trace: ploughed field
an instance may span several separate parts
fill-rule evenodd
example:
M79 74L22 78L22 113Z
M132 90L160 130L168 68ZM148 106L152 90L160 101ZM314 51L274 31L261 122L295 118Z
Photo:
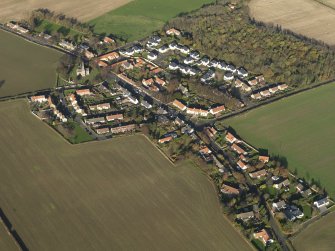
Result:
M271 154L278 154L287 158L290 170L297 170L299 175L303 176L309 180L313 178L320 181L321 185L325 187L334 199L335 193L335 185L334 181L335 173L335 156L334 152L335 148L335 113L333 112L335 108L335 83L332 83L276 102L259 108L233 118L226 120L225 124L229 125L243 138L256 147L268 149Z
M2 0L0 3L0 21L5 22L11 20L18 20L27 18L33 10L40 8L47 8L58 13L63 13L68 16L78 18L79 20L86 21L92 19L105 13L111 10L119 7L131 1L132 0L97 0L93 1L89 0L25 0Z
M293 244L297 251L312 251L316 250L329 251L333 251L335 246L335 240L334 236L335 230L335 214L331 213L314 223L310 225L300 233L293 240Z
M140 135L119 137L108 141L71 145L45 124L30 114L26 101L18 100L0 103L0 115L2 119L0 154L1 161L0 170L0 206L30 250L205 250L250 250L250 246L237 232L224 217L221 211L215 190L207 178L200 170L189 163L179 166L173 166L147 139Z
M0 97L8 96L43 89L50 87L54 87L56 82L56 69L58 61L62 54L60 52L31 43L17 36L4 31L0 30Z
M89 22L95 26L95 31L99 33L110 33L115 34L129 41L140 39L150 35L153 31L160 30L168 20L183 12L188 12L199 8L203 5L213 2L213 0L167 0L135 0L121 7L111 11Z
M297 33L319 40L321 40L329 44L334 45L335 43L335 0L278 0L274 1L264 0L251 0L249 4L251 16L257 20L269 23L278 24L284 28L289 29Z

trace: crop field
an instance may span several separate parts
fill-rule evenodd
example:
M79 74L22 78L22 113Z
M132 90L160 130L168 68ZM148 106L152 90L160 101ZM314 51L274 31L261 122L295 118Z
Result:
M263 0L251 0L249 4L251 16L258 20L268 23L278 24L284 28L289 29L297 33L319 40L321 40L329 44L334 45L335 43L335 0L279 0L275 1Z
M14 35L1 30L0 32L0 97L38 90L55 86L56 76L56 69L57 63L62 54L60 52L30 43Z
M290 170L297 170L299 174L310 180L313 178L320 181L321 185L325 187L333 198L335 195L335 185L334 181L335 173L335 156L334 152L335 146L335 114L333 111L335 108L335 83L332 83L276 102L251 111L236 117L226 120L225 124L229 125L243 138L256 147L268 149L271 154L278 154L287 158Z
M168 0L170 1L162 0L135 0L127 4L95 19L90 22L95 26L95 31L99 33L110 33L115 34L129 41L131 41L142 38L151 34L153 31L161 29L166 22L173 17L174 17L183 12L187 12L199 8L203 5L213 2L213 0Z
M332 214L326 216L309 226L296 236L293 241L293 244L297 251L312 251L316 250L329 251L333 251L335 246L334 231L335 233L335 213L330 213Z
M0 250L13 251L19 251L19 247L17 246L16 245L13 239L7 232L3 224L1 222L0 227Z
M0 170L0 205L12 224L30 250L251 250L250 246L236 231L224 217L213 187L204 174L190 163L178 166L174 166L142 135L119 137L108 141L71 145L45 124L30 114L26 101L17 100L0 104L0 115L2 119L0 154L1 161Z
M23 19L29 17L30 13L34 10L40 8L47 8L58 13L63 13L71 17L75 17L82 21L86 21L102 15L107 12L111 10L119 7L131 1L132 0L98 0L94 1L86 0L56 0L58 1L52 0L2 0L0 3L0 21L3 22L10 20L18 20Z

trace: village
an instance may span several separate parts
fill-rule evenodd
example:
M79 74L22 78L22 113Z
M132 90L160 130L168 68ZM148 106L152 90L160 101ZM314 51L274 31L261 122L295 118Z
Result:
M290 91L290 87L284 83L268 83L262 74L250 72L242 66L237 66L222 59L210 58L205 53L192 49L192 43L183 32L172 27L168 27L163 31L155 34L139 42L118 46L113 38L108 36L104 37L97 43L105 49L100 51L84 43L77 45L65 39L54 41L54 45L76 55L79 59L69 74L63 77L63 84L49 91L45 91L29 97L32 113L56 130L73 144L82 142L69 139L68 134L72 130L75 135L77 127L89 134L92 140L104 140L124 134L142 133L148 137L173 163L190 157L211 177L216 187L226 215L237 228L251 241L273 249L283 241L282 234L289 236L300 230L304 225L328 211L334 206L334 202L328 198L327 193L316 183L309 183L289 171L282 158L259 150L241 139L236 132L217 123L225 115ZM7 27L21 34L33 32L15 23L8 23ZM42 40L53 40L46 34L41 34ZM101 74L101 78L90 78L94 75ZM98 53L110 49L107 53ZM281 232L276 231L278 225Z

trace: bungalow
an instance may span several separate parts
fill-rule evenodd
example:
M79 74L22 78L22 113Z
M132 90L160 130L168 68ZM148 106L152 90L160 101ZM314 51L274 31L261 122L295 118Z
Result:
M268 233L265 229L263 229L258 232L254 233L253 236L255 239L260 240L264 245L268 245L266 244L273 241L270 237Z
M283 200L280 201L272 203L272 211L280 211L286 208L286 202Z
M267 175L267 171L264 169L261 170L250 173L249 172L249 176L252 178L255 178L260 179L260 178L265 176Z
M281 91L283 91L287 89L288 87L288 85L286 84L280 84L282 85L278 85L278 89Z
M100 60L109 62L119 58L120 56L121 55L117 52L112 52L99 56L99 58Z
M92 94L89 89L83 89L79 90L76 90L76 94L80 96L89 95L91 95Z
M217 114L225 111L225 106L223 105L219 106L218 106L214 108L211 108L209 112L214 115L215 115Z
M268 89L271 94L275 94L279 89L278 86L274 86Z
M256 86L258 83L257 79L254 78L254 79L249 80L248 83L250 86Z
M122 120L123 120L124 116L123 118L123 114L114 114L112 115L107 115L106 118L107 121Z
M287 179L284 180L278 183L274 184L273 183L273 187L277 189L282 189L280 188L286 187L290 185L290 181Z
M99 123L105 123L105 118L103 117L98 117L94 118L88 118L90 119L86 118L85 121L85 123L89 125L93 125Z
M155 83L159 85L160 86L165 86L166 84L165 80L162 79L156 76L155 79Z
M260 92L260 95L264 97L270 97L271 95L270 91L268 90L264 90Z
M105 38L104 36L103 42L107 44L110 44L115 43L115 40L111 38L106 36Z
M165 137L158 140L159 141L157 142L161 144L169 142L173 140L173 137L171 136L167 136L169 137Z
M246 151L236 144L234 143L231 147L233 150L239 154L241 154L245 155L248 153Z
M262 97L260 93L253 93L251 96L252 100L253 99L259 100L263 98Z
M253 211L248 211L250 212L241 213L236 215L236 218L241 220L246 221L252 218L254 218L254 216L255 216Z
M248 76L248 72L242 67L241 67L237 69L237 72L238 76L244 78Z
M111 127L111 131L113 134L122 133L135 130L136 127L135 124L131 124L129 125L124 126L120 126L112 128Z
M232 144L237 141L237 138L232 134L228 132L225 137L225 138L228 142Z
M156 60L158 56L158 53L155 51L151 51L147 56L148 59L151 60Z
M208 115L208 111L206 110L195 108L189 108L188 106L186 113L188 114L200 116L206 116Z
M232 195L239 195L240 191L239 193L239 190L231 186L224 184L222 184L221 189L220 191L225 194Z
M268 163L270 158L268 157L270 156L261 156L260 154L259 159L259 161L263 163Z
M144 100L142 100L141 103L141 105L147 109L151 109L152 107L152 105L148 102Z
M142 84L146 87L148 87L152 85L153 83L154 85L154 80L151 78L147 79L143 79L142 81Z
M103 128L100 128L96 129L96 133L100 135L109 133L110 131L111 130L107 127Z
M318 208L325 207L329 205L330 203L327 197L324 198L314 202L313 205L317 207Z
M45 95L40 95L38 96L34 96L30 97L31 102L36 102L40 103L45 102L47 101L47 97L46 99Z
M178 108L179 110L184 111L188 108L184 105L184 104L177 100L174 100L172 104L174 106Z
M204 147L199 150L199 152L200 154L205 155L211 154L213 152L206 146Z
M159 53L167 53L165 52L169 51L169 46L168 45L164 45L158 49Z
M249 167L249 165L244 163L242 160L239 160L237 163L237 165L240 169L244 171L248 169Z
M225 81L232 81L234 78L234 74L230 72L226 72L228 73L225 73L224 78Z
M167 35L171 35L180 36L181 34L181 33L178 29L172 28L171 28L167 30L166 33Z

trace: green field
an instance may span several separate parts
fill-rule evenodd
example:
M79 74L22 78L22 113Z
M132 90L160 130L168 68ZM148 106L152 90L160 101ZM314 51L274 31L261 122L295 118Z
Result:
M312 251L316 250L325 251L333 251L335 246L335 240L334 236L335 230L335 214L333 213L326 216L309 226L300 233L297 236L293 241L293 244L297 251Z
M183 12L188 12L195 9L200 8L203 4L207 4L213 2L213 0L168 0L170 1L162 0L135 0L127 4L95 19L89 22L95 26L95 31L98 33L111 33L119 36L129 41L136 40L148 36L154 31L161 29L168 20Z
M42 47L26 41L12 34L0 30L0 84L0 97L38 90L54 86L56 79L56 69L57 63L62 54L54 50Z
M30 114L26 101L19 100L0 103L0 114L2 122L0 153L1 162L0 169L0 205L30 250L251 250L250 246L236 231L223 216L216 194L212 185L201 171L190 163L186 163L182 166L174 166L142 135L119 137L109 141L86 143L79 145L71 145L45 124Z
M281 100L225 121L225 124L229 125L243 138L256 147L268 149L273 154L278 154L287 158L289 166L291 170L297 170L299 175L303 176L310 180L313 178L320 181L321 185L326 187L327 190L334 198L335 194L335 185L334 181L335 175L335 115L334 111L335 107L335 83L333 83Z

